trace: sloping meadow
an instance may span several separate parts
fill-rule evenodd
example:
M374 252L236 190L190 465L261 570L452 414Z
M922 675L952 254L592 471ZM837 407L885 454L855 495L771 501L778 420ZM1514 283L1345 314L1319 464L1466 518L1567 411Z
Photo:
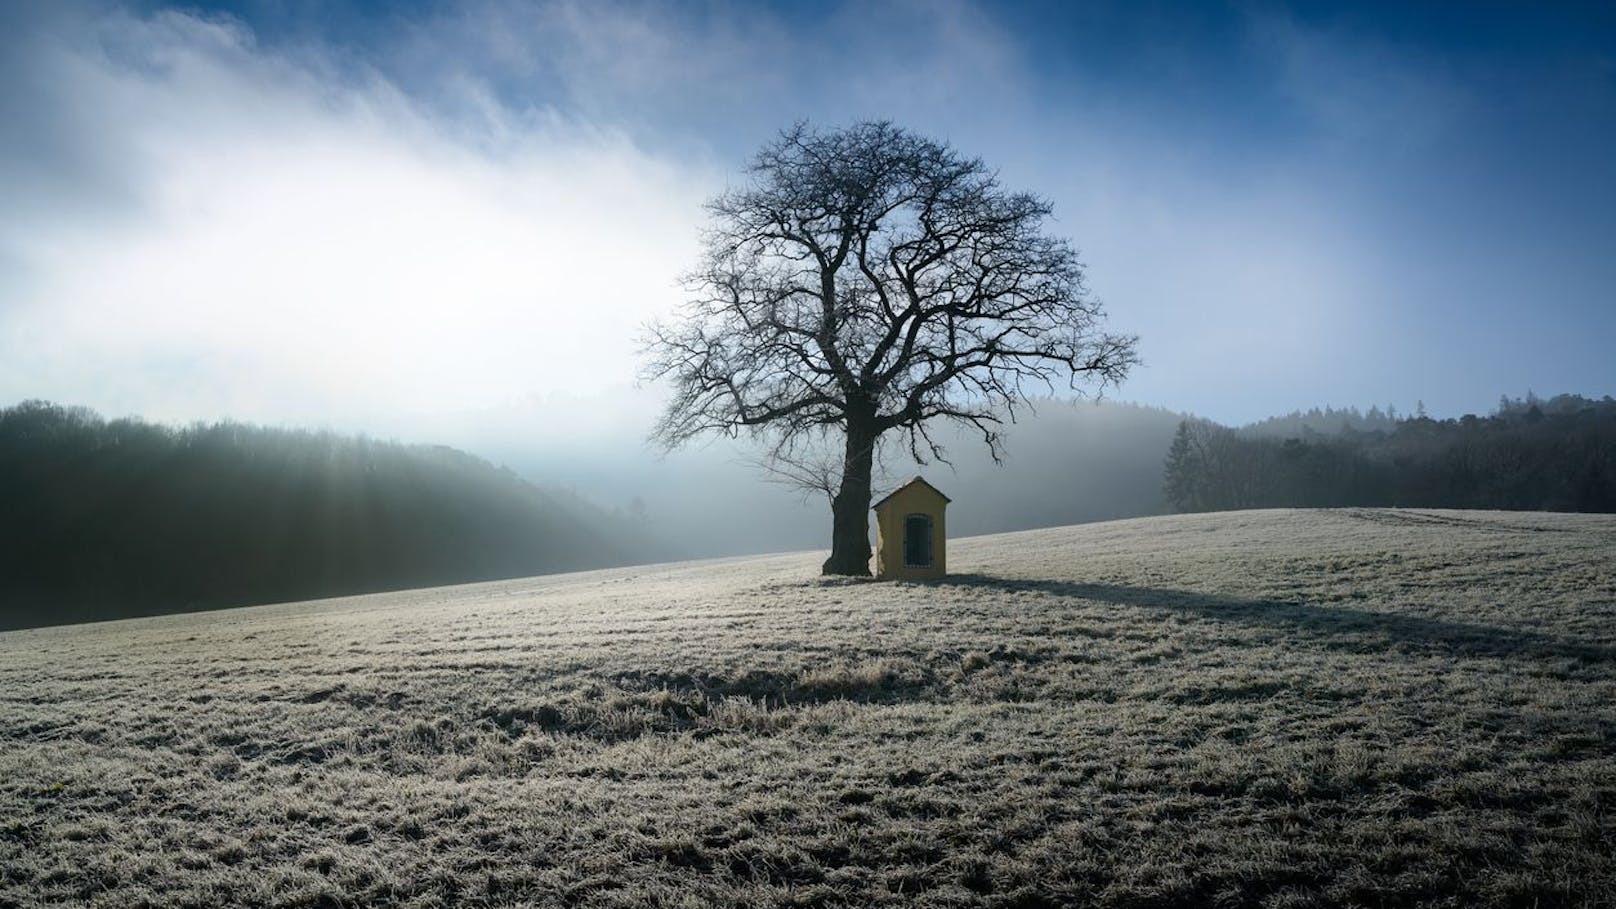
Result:
M1347 510L1243 512L1146 519L953 541L950 579L921 584L821 580L815 554L624 569L320 602L0 634L0 906L677 906L1612 905L1616 892L1616 518L1512 513Z

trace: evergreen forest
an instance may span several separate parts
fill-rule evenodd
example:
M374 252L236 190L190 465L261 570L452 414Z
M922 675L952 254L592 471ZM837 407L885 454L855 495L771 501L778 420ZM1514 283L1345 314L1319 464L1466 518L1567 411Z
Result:
M1235 429L1197 418L1180 422L1166 457L1164 491L1170 506L1188 512L1252 508L1366 506L1602 512L1616 512L1616 399L1562 395L1546 400L1530 395L1523 399L1504 398L1491 416L1436 420L1422 413L1400 420L1376 410L1368 419L1358 413L1311 411Z

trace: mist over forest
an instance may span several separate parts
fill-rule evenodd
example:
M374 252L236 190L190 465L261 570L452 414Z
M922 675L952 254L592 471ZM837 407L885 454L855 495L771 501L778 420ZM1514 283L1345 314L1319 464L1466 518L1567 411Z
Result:
M1162 491L1161 461L1184 413L1129 403L1048 398L1037 402L1004 429L1006 456L995 465L978 433L940 426L934 433L950 463L915 464L905 449L890 447L876 482L878 496L920 473L952 498L948 514L949 533L964 536L1162 513L1168 510ZM830 518L827 496L773 481L758 465L759 449L743 440L726 440L662 455L634 435L592 440L586 448L558 445L520 429L526 421L511 420L512 433L469 435L456 442L537 481L557 484L642 522L682 559L825 548Z
M829 520L826 498L766 481L744 444L717 444L664 457L633 437L595 443L587 452L555 448L529 435L480 444L476 455L440 445L411 445L332 433L222 422L173 427L131 418L106 419L88 410L30 400L0 411L0 576L0 627L20 627L254 604L679 559L824 548ZM996 466L977 437L947 432L937 435L953 464L904 465L894 456L884 489L921 472L951 494L950 533L962 536L1157 513L1164 510L1160 461L1183 415L1158 407L1045 400L1009 429L1008 456Z
M442 446L408 445L333 434L222 422L175 428L132 419L105 420L89 410L30 401L0 411L0 629L216 608L531 575L645 561L659 550L636 526L570 494L534 485L479 458Z
M477 437L472 455L454 448L228 422L173 427L31 400L0 411L0 628L117 618L704 557L825 548L830 516L825 495L769 481L746 442L723 442L663 456L636 438L596 439L583 448L547 443L511 420L508 434ZM1503 398L1494 414L1440 420L1387 408L1311 408L1233 428L1162 408L1107 401L1041 400L1006 429L1006 458L995 465L978 435L949 429L935 434L951 463L914 464L906 451L890 450L879 493L921 473L951 496L949 533L959 537L1166 513L1265 507L1391 506L1616 511L1616 400L1563 395L1547 399Z

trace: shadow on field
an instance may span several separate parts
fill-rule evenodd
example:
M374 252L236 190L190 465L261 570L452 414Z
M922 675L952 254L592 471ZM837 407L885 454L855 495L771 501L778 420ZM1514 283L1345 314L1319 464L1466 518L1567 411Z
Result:
M1616 660L1616 648L1567 640L1531 630L1383 612L1321 604L1315 605L1277 600L1250 599L1175 589L1029 579L1002 578L980 574L961 574L919 583L951 586L986 587L1010 591L1032 591L1070 598L1181 613L1294 633L1358 650L1382 649L1390 643L1448 650L1456 655L1540 660L1569 659L1593 662Z

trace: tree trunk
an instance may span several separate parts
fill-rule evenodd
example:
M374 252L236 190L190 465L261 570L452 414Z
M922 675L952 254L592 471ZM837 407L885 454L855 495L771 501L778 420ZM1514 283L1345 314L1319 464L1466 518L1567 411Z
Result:
M850 417L847 426L847 434L841 485L832 501L833 521L832 552L821 568L824 575L870 576L869 514L872 494L871 484L874 446L877 434L873 426L873 418L867 420Z

